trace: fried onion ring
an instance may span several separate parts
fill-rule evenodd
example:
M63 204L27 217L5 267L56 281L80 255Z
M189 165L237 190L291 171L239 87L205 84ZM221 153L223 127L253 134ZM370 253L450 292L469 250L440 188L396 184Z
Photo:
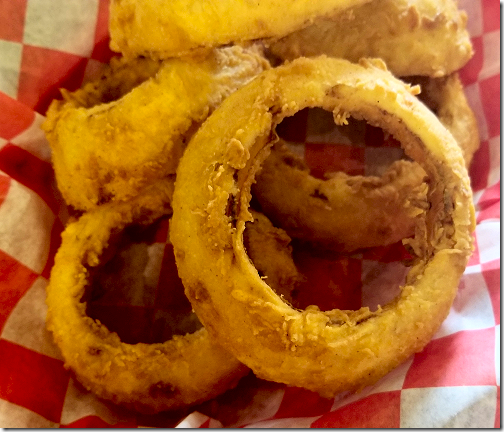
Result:
M394 162L382 176L351 176L341 172L331 174L327 180L317 179L309 174L309 170L302 159L288 150L282 143L274 145L272 153L264 163L252 191L260 204L263 212L278 226L284 229L292 237L309 241L323 247L344 252L351 252L357 249L392 244L414 234L415 219L427 206L425 195L426 188L423 184L425 173L418 164L404 160ZM453 135L462 149L467 167L479 145L478 129L474 114L469 106L457 73L447 77L437 78L412 77L407 81L421 85L422 91L419 96L438 117L441 122Z
M167 60L161 65L157 75L132 89L133 84L155 72L158 64L151 60L136 61L131 72L126 64L109 73L102 79L73 94L65 93L65 101L54 101L49 108L43 127L52 150L52 159L58 187L67 203L77 209L88 210L100 204L113 200L124 200L136 195L141 188L165 175L174 173L186 142L195 129L224 98L269 66L258 47L227 47L210 52L201 57ZM122 96L117 100L109 101L112 96Z
M343 60L323 57L315 59L298 59L289 64L266 72L228 98L193 137L179 165L173 200L171 238L180 275L191 304L208 331L259 377L310 389L330 398L342 390L355 390L374 382L426 345L447 316L472 248L472 231L475 225L471 187L461 151L452 136L433 114L412 93L412 89L381 68L382 62L361 61L357 66ZM303 311L292 309L260 278L244 249L242 235L249 214L250 188L260 164L267 156L274 128L285 117L307 107L320 107L333 113L336 122L342 124L351 116L382 128L399 140L407 155L419 163L429 176L428 208L425 217L419 217L415 237L410 244L417 257L397 298L374 312L365 307L357 311L334 310L323 312L312 306Z
M342 11L352 6L363 4L370 0L325 0L321 1L299 0L291 0L287 8L285 3L277 0L245 1L226 0L212 1L193 0L189 3L185 0L112 0L110 6L110 16L109 27L111 38L110 46L112 50L120 52L127 57L134 57L140 55L163 58L186 55L194 49L214 47L236 42L248 41L264 37L282 36L308 25L317 17L331 14Z
M473 53L470 37L466 28L467 16L465 12L459 10L455 0L374 0L358 7L354 7L332 17L318 18L312 25L269 43L271 51L274 55L284 60L291 60L300 56L311 57L323 54L355 62L364 57L374 57L383 59L392 73L397 76L421 75L437 77L455 72L467 63Z
M326 180L316 178L310 175L309 171L302 158L292 153L282 141L274 146L271 154L266 160L257 176L257 182L253 187L253 193L261 206L261 210L279 227L285 230L291 237L310 242L322 248L340 252L351 252L358 249L392 244L414 234L415 218L426 209L426 187L424 183L425 173L419 166L409 161L401 160L394 162L381 177L375 176L351 176L342 172L334 173Z
M151 186L129 202L105 204L85 214L78 220L68 225L63 234L63 242L57 254L47 290L48 319L47 325L62 353L67 368L71 369L82 384L100 397L142 412L151 413L191 405L214 397L235 385L249 370L211 340L204 328L183 336L177 335L164 343L148 344L130 344L122 342L117 334L108 330L104 325L86 315L86 304L82 301L87 288L92 281L92 270L97 267L105 250L111 242L111 238L132 223L147 225L164 215L171 213L170 201L173 190L173 180L166 180ZM254 212L255 221L247 224L246 236L250 255L270 285L285 298L290 298L290 293L302 279L293 262L289 237L281 230L273 226L264 215Z
M173 186L173 180L155 184L130 202L112 203L104 205L83 215L79 220L68 225L62 236L62 244L57 253L47 289L48 318L47 324L65 360L65 366L73 371L78 379L85 387L101 397L137 410L148 413L177 408L212 398L236 384L247 371L234 357L214 343L204 329L182 336L175 336L167 342L154 344L139 343L134 345L123 343L116 333L112 333L104 326L86 315L86 306L81 301L88 283L89 269L98 265L101 256L109 241L112 232L117 232L133 222L147 224L172 211L169 204Z

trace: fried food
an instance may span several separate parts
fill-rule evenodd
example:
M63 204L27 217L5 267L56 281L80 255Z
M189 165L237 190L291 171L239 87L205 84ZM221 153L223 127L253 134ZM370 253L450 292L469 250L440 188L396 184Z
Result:
M302 158L292 153L285 144L279 143L273 147L272 153L264 163L252 191L260 204L263 212L278 226L284 229L291 237L305 240L326 248L343 252L350 252L363 248L392 244L414 234L416 216L427 208L424 182L425 172L418 164L404 160L394 162L381 177L373 176L351 176L341 172L333 173L325 179L314 178ZM462 150L468 167L479 144L478 130L474 114L469 106L457 73L443 78L410 77L407 82L421 85L420 99L437 115L441 123L452 133Z
M472 248L472 232L475 224L471 189L461 150L452 136L431 111L418 101L412 88L393 77L379 61L362 61L357 66L344 60L322 57L314 59L298 59L289 64L267 71L228 98L207 120L190 142L179 164L173 200L173 214L170 233L177 264L187 295L200 319L214 337L261 378L309 389L329 398L344 390L354 390L373 383L427 344L447 316ZM344 124L349 117L363 119L393 135L401 144L407 155L419 163L429 176L428 209L424 217L418 217L415 237L409 244L416 258L398 297L375 311L365 308L355 311L334 310L323 312L312 306L302 311L291 308L262 280L250 261L243 245L243 229L249 219L250 187L261 162L266 158L275 125L303 108L319 107L332 112L337 124Z
M150 344L143 343L131 344L123 342L117 334L108 330L103 324L87 316L85 299L94 280L94 271L101 265L102 257L110 253L108 247L113 246L113 238L131 224L148 225L164 215L171 214L170 202L173 190L173 179L156 182L130 201L106 204L88 212L67 226L62 236L62 244L58 251L47 289L48 318L47 325L63 355L65 366L73 371L78 381L98 396L141 412L150 413L184 407L209 399L236 385L239 379L247 373L248 369L210 339L204 327L181 336L176 334L167 342ZM301 278L292 260L290 240L282 230L273 227L265 216L255 212L256 220L247 227L250 256L262 271L265 278L283 295L288 297ZM269 262L264 261L265 256L270 258Z
M176 335L164 343L148 344L140 343L132 345L121 342L117 334L111 332L104 326L86 315L86 305L81 300L85 293L91 268L98 265L112 234L119 232L131 223L149 224L158 218L171 212L170 199L173 188L173 180L165 180L152 185L130 202L110 203L84 214L79 220L68 225L62 236L62 244L57 253L47 289L47 299L48 311L47 324L65 360L65 366L73 371L76 377L85 387L101 397L143 412L154 412L181 407L211 398L235 385L247 371L235 358L212 341L204 328L183 336Z
M202 56L168 60L162 63L157 74L134 88L135 83L155 74L159 63L152 60L136 60L130 70L129 63L112 69L103 79L89 85L73 94L64 93L65 100L52 102L43 127L52 150L52 159L58 187L67 203L79 210L88 210L98 205L114 200L124 200L135 196L140 189L162 177L174 173L188 138L224 98L269 66L258 47L242 48L236 46L214 50Z
M362 248L389 245L414 234L415 218L427 208L426 189L424 184L425 172L417 165L410 161L400 160L393 163L382 176L352 176L342 172L333 173L328 179L324 180L312 176L303 159L290 151L284 142L276 143L257 177L257 182L253 187L253 194L261 205L261 209L275 224L288 232L291 237L308 241L322 248L342 252L351 252Z
M147 80L154 77L159 71L162 65L161 61L143 57L127 60L123 57L112 57L109 64L105 68L101 76L95 81L85 83L81 88L73 92L63 89L60 90L63 97L63 101L54 101L50 111L53 116L55 111L73 108L91 108L97 105L105 104L116 101Z
M469 168L474 154L478 149L480 145L478 126L475 115L468 102L458 73L454 73L445 77L431 79L426 77L417 76L404 78L408 83L421 86L421 92L418 97L424 103L436 114L443 125L450 131L461 148L467 168Z
M303 276L298 270L293 260L292 253L291 239L283 229L274 227L270 220L261 213L251 210L253 222L248 222L244 233L244 245L254 265L261 276L272 289L286 301L292 303L292 291L299 287L304 280Z
M337 13L350 7L368 2L370 0L327 0L314 2L309 0L291 0L287 8L284 2L276 0L263 0L255 2L241 0L237 1L226 0L212 1L193 0L189 2L185 0L112 0L110 6L110 16L109 27L111 38L110 46L113 51L121 52L126 58L142 55L158 58L164 58L185 55L198 48L208 48L266 37L282 36L308 25L317 17Z
M311 57L323 54L355 62L364 57L374 57L383 59L391 72L397 76L422 75L433 77L447 75L456 71L466 64L473 54L469 33L466 28L467 14L459 9L456 0L373 0L372 1L352 8L331 17L323 17L315 20L313 24L277 40L268 41L272 54L284 60L291 60L298 57Z

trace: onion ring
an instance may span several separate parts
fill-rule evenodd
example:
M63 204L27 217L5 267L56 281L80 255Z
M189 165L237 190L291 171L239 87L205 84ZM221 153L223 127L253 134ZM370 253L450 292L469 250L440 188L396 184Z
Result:
M49 108L43 127L52 150L52 159L58 187L67 203L79 210L88 210L100 204L113 200L124 200L136 195L141 188L156 180L174 172L186 142L195 129L224 98L269 66L258 46L247 48L231 47L215 50L200 57L167 60L162 64L155 78L151 78L134 88L119 99L108 102L112 95L121 96L123 91L130 90L137 74L142 70L141 79L156 71L156 62L145 60L130 72L126 66L120 69L118 75L113 71L97 83L93 83L73 95L66 93L66 101L54 101ZM118 88L110 93L109 88ZM146 64L145 70L140 66Z
M91 270L98 265L111 237L133 223L148 225L161 216L171 213L170 201L173 189L173 179L157 183L144 190L142 194L127 202L105 204L85 214L67 226L63 234L63 242L57 254L47 290L48 319L47 325L60 349L65 360L65 367L71 369L82 384L100 397L142 412L151 413L195 404L214 397L237 384L238 380L249 370L211 340L204 328L183 336L177 335L164 343L148 344L143 343L131 344L122 342L117 334L108 330L104 325L86 315L86 305L82 301L86 289L92 281ZM290 240L282 230L273 227L266 217L256 212L254 222L247 225L247 237L250 255L271 285L285 298L290 298L290 293L302 279L294 265L289 244Z
M298 59L289 64L266 72L228 98L195 134L179 164L173 200L171 238L179 271L187 295L200 319L211 334L259 377L309 389L329 398L342 390L355 390L374 382L426 345L447 316L472 248L472 232L475 222L471 188L461 151L452 136L433 114L410 93L412 89L381 68L382 62L361 61L357 66L344 60L322 57L315 59ZM285 117L307 107L320 107L332 112L337 123L342 124L351 116L383 128L400 141L407 155L419 163L429 175L428 208L425 217L419 218L415 238L409 243L417 257L398 298L374 312L366 308L355 311L334 310L323 312L313 306L301 311L291 308L260 278L245 252L242 237L245 223L249 218L250 186L262 160L266 159L274 127Z
M276 144L257 176L257 182L253 187L253 192L263 211L275 225L285 230L291 237L307 241L321 248L346 253L365 248L392 244L414 234L415 218L427 208L426 196L425 172L417 165L410 161L400 160L393 163L382 176L351 176L341 172L334 173L326 180L316 178L310 175L309 171L302 158L292 153L283 142Z
M82 384L100 397L142 412L150 413L177 408L209 399L235 385L248 369L212 341L204 328L184 336L175 336L167 342L154 344L139 343L134 345L123 343L117 335L86 315L86 306L81 301L88 283L89 268L97 266L112 233L121 231L125 226L134 222L147 224L172 211L169 204L173 186L173 180L153 184L142 194L128 202L106 204L86 213L78 220L68 225L62 236L62 244L57 253L47 289L48 318L47 325L62 353L66 367L71 369Z
M311 25L277 40L269 41L270 49L273 54L283 60L291 60L298 57L311 57L323 54L356 62L362 57L374 57L383 59L392 73L397 76L421 75L437 77L455 72L467 63L473 53L470 37L466 28L467 16L465 12L459 10L455 0L374 0L365 4L347 10L330 18L319 18Z
M140 55L163 58L186 55L194 49L214 47L236 42L248 41L264 37L283 36L312 22L314 18L331 14L344 10L351 6L362 4L370 0L327 0L314 2L309 0L290 0L288 7L282 2L275 0L263 0L259 2L223 0L209 2L198 0L189 3L184 0L112 0L110 6L110 16L109 27L111 38L110 46L112 50L120 52L127 57L134 57Z
M257 175L257 181L252 191L260 204L262 210L276 225L286 230L290 236L314 243L322 247L343 252L351 252L358 249L391 244L413 235L415 227L415 218L427 208L425 195L426 188L423 184L425 173L418 164L404 160L394 162L381 177L371 176L351 176L341 172L332 174L328 180L317 179L309 174L309 170L302 159L289 151L285 145L277 144ZM458 75L454 74L447 77L437 78L412 77L407 81L422 85L422 91L419 96L438 117L440 121L454 136L462 150L468 168L475 150L480 146L476 120L464 94Z

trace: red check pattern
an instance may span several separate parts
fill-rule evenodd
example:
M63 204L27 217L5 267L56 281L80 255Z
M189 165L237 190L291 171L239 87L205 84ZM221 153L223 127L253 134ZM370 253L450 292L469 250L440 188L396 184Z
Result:
M94 397L71 378L45 326L44 293L67 213L55 185L48 146L39 126L50 100L59 96L59 88L76 89L114 55L108 47L108 0L0 0L0 427L124 427L297 427L385 428L400 427L500 427L500 50L500 4L495 0L460 0L459 5L467 11L475 55L461 73L469 101L478 118L481 144L469 171L475 195L477 225L474 251L447 320L427 348L360 394L342 394L327 400L309 391L270 383L248 376L234 389L189 411L147 416L129 412ZM392 245L349 257L327 257L319 259L302 250L299 260L309 283L318 285L317 295L299 301L324 303L329 295L338 302L325 307L355 308L362 302L379 303L374 290L399 271L397 262L408 256L402 245ZM157 283L153 283L150 295L132 304L103 300L94 303L94 314L105 317L131 340L163 338L161 322L178 312L170 306L184 298L168 239L168 220L164 220L150 234L149 243L160 260ZM317 133L323 118L305 110L280 125L281 134L289 141L304 143L305 158L315 174L341 168L353 174L365 174L367 166L398 155L397 143L383 140L378 131L365 132L360 146L349 147L331 135ZM378 141L383 145L363 146Z
M72 90L77 89L86 77L87 66L90 61L107 62L113 54L108 46L108 0L90 0L85 2L58 0L53 1L43 0L39 1L27 0L1 0L0 5L0 40L20 44L21 58L15 70L18 81L14 89L7 85L0 84L0 90L37 112L44 114L52 99L60 97L59 89L64 88ZM44 29L44 25L53 27L60 38L50 37ZM73 34L76 38L67 37Z
M2 295L0 298L0 329L4 325L13 309L17 303L27 291L38 276L38 275L13 258L0 250L0 267L2 270L2 278L0 281L0 291Z
M406 376L403 388L446 387L480 385L496 385L496 374L493 362L495 355L495 327L485 329L466 331L462 331L445 337L433 340L423 351L415 356L412 366ZM479 350L474 350L474 346L478 346Z
M0 0L0 39L3 40L15 42L22 42L24 26L24 22L26 11L27 0Z
M501 284L500 265L500 260L495 260L482 264L482 274L484 278L489 291L490 298L491 300L496 324L500 325L500 316L501 312L500 305L500 288Z
M5 93L0 93L0 103L2 107L0 127L0 137L6 140L8 140L19 134L31 125L35 117L35 114L31 108L15 100L10 98Z
M10 177L1 174L0 179L0 205L2 204L9 191L11 181Z
M0 151L0 169L12 178L25 186L40 196L54 213L57 213L61 204L54 192L55 188L55 184L54 173L50 162L43 161L18 146L11 144L7 144Z
M22 66L20 72L19 86L18 91L18 100L42 114L46 111L51 101L56 98L60 98L59 88L67 88L70 90L74 90L78 88L83 79L85 70L88 60L77 55L55 51L50 49L23 45ZM44 78L52 75L55 79L55 85L53 85ZM71 75L68 74L70 70Z
M23 347L7 341L0 340L0 397L10 402L28 408L52 422L58 423L60 418L69 378L68 374L63 366L63 362L34 352ZM25 391L29 388L30 392Z
M371 428L396 428L400 427L400 403L401 391L394 391L392 392L383 392L378 394L374 394L345 406L339 409L323 415L320 418L313 422L312 427L321 428L360 428L364 429Z

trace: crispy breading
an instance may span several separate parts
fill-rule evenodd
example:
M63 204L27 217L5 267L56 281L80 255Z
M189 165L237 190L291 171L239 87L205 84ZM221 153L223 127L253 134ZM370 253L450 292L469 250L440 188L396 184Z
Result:
M383 59L391 72L397 76L417 75L440 76L449 74L461 68L471 57L473 52L470 37L466 28L467 18L466 13L459 10L455 0L375 0L331 17L317 19L312 25L288 35L278 40L269 41L271 52L284 60L305 56L309 57L324 54L356 62L363 57L374 57Z
M104 325L86 315L85 292L90 282L90 271L99 264L112 236L132 223L148 224L160 217L171 213L170 201L173 189L173 180L161 180L150 186L129 202L111 203L95 208L68 225L62 235L62 244L57 253L47 289L46 302L48 306L47 325L60 349L67 368L71 369L80 383L100 397L146 413L178 408L211 398L236 384L248 370L212 340L204 328L185 335L176 335L166 342L151 344L142 343L130 344L122 342L117 334L108 330Z
M286 230L291 237L311 242L320 247L342 252L351 252L357 249L391 244L414 234L415 218L425 210L427 205L426 198L425 172L417 165L410 161L400 160L393 163L382 176L352 176L342 172L334 173L327 179L321 179L311 176L308 168L302 159L291 152L284 143L278 143L264 163L253 189L253 194L261 205L261 209L278 226Z
M357 249L392 244L414 234L415 218L427 208L426 196L425 173L418 164L404 160L394 162L381 177L373 176L351 176L341 172L330 174L326 180L313 177L302 159L288 150L287 146L280 143L273 147L272 153L264 163L252 190L263 211L277 226L285 229L290 236L315 243L322 247L343 252L351 252ZM421 85L421 92L418 96L438 117L440 121L452 134L462 150L467 168L480 142L475 116L468 104L457 73L445 77L438 78L418 77L409 77L408 82Z
M313 59L302 58L268 71L226 99L194 136L180 161L174 193L170 234L180 277L184 284L186 294L201 321L219 342L262 378L316 391L325 397L332 397L340 392L360 389L373 383L426 346L447 316L472 249L475 219L470 182L461 151L453 137L430 110L418 101L410 87L394 77L377 61L361 61L358 65L339 59L321 57ZM364 308L354 311L336 309L324 312L313 306L301 311L289 306L265 284L247 256L242 239L245 224L249 219L250 183L267 154L272 129L285 117L310 107L320 107L333 113L340 122L349 117L365 120L396 137L408 156L420 164L429 177L428 208L425 217L419 217L414 240L410 244L416 256L398 297L375 311ZM228 153L229 143L235 139L242 144L241 161ZM225 210L231 207L235 209L231 214Z
M452 134L461 148L463 153L466 166L469 168L474 155L480 146L479 130L476 117L468 102L465 92L458 73L454 73L447 76L438 78L432 78L418 76L414 77L405 77L404 79L413 85L421 85L421 92L418 97L424 103L437 115L441 122Z
M157 74L131 89L136 82L124 67L121 74L110 73L105 79L87 86L73 94L66 93L65 101L55 101L51 104L43 127L52 150L52 159L58 186L66 202L77 209L88 210L100 204L113 200L124 200L136 195L142 187L160 178L174 173L187 141L193 132L222 101L227 96L269 66L258 48L228 47L211 51L203 56L167 60L160 65ZM142 79L156 72L156 64L149 59L138 63L147 67L135 67L134 76L139 69ZM110 95L119 96L117 100L109 101ZM120 85L123 78L127 85ZM113 88L113 92L106 89Z
M265 215L256 211L252 211L253 222L248 222L244 234L244 244L248 254L261 275L269 286L286 301L292 303L292 292L304 281L304 277L298 270L292 258L292 252L291 239L283 229L275 227Z
M109 26L112 50L119 52L128 57L143 55L159 58L165 58L189 54L192 50L248 41L265 37L282 36L308 25L317 17L336 13L353 6L365 3L370 0L324 0L320 1L302 0L291 0L287 3L281 0L112 0L110 6L110 19Z

